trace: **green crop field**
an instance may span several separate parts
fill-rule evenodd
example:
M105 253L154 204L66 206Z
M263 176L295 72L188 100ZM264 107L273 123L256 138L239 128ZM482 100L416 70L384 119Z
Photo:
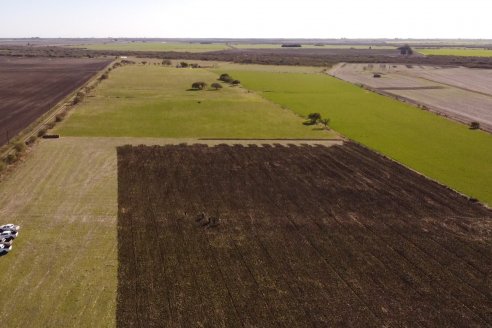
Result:
M417 49L418 52L427 55L436 55L455 56L459 56L482 57L492 57L492 50L485 49L471 48L435 48L431 49Z
M333 133L318 130L302 125L303 119L292 112L268 101L258 95L240 87L232 87L223 83L223 89L217 91L213 90L193 91L189 90L193 82L203 81L209 84L216 82L219 75L203 69L184 69L140 65L123 67L113 71L108 79L99 86L93 97L87 97L83 104L75 109L64 124L55 130L63 136L96 136L135 137L190 138L324 138L333 137Z
M228 45L215 43L208 44L194 43L179 43L175 42L171 43L153 42L137 42L119 43L113 42L115 43L104 43L98 44L78 45L73 47L84 48L91 50L136 51L145 51L166 52L170 51L183 52L208 52L229 49Z
M301 115L306 115L312 112L318 112L331 119L331 126L338 132L394 159L436 180L468 195L492 205L492 150L492 136L486 132L469 130L468 127L386 97L381 96L326 75L316 74L300 74L242 71L228 72L241 79L246 87L260 92L266 98L290 109Z

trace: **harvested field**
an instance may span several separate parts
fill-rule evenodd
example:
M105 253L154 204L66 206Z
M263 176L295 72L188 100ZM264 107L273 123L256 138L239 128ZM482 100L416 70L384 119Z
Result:
M0 145L7 143L7 141L32 123L78 87L82 85L96 73L111 62L105 59L78 59L20 58L0 57Z
M491 273L492 269L492 215L491 211L395 163L352 143L343 146L321 147L280 147L205 146L123 147L118 149L118 260L117 323L119 327L209 326L214 327L375 326L480 327L492 325ZM216 226L205 220L196 222L196 215L201 212L219 219Z
M479 122L484 130L492 132L492 72L484 69L472 69L461 67L453 67L449 68L414 65L372 64L341 64L331 70L332 75L350 82L365 85L371 88L389 93L396 96L403 97L410 102L423 105L431 110L461 122L468 124L474 121ZM383 76L377 79L372 76L376 72Z

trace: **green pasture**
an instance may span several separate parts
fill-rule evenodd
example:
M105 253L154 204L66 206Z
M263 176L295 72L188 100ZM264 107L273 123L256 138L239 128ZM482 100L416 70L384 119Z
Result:
M378 95L327 75L260 72L238 70L228 72L241 80L246 87L257 91L267 99L292 110L299 115L307 115L313 112L318 112L331 119L331 127L338 132L394 159L432 178L457 190L492 205L492 136L486 132L469 130L466 126L386 97Z
M492 57L492 50L488 49L478 48L429 48L425 49L417 49L418 52L427 55L455 56L483 57Z
M182 69L157 66L136 65L119 68L111 72L109 79L102 82L93 95L87 97L83 103L75 108L65 122L55 130L63 136L134 137L188 138L324 138L334 137L333 133L302 125L303 119L292 112L264 99L260 96L241 87L235 87L222 83L223 89L217 91L209 89L200 91L189 90L193 82L202 81L212 85L220 75L203 69Z

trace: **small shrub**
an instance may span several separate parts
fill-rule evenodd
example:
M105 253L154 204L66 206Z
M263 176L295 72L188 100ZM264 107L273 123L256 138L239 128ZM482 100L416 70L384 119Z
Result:
M38 132L37 136L41 138L42 137L47 133L47 129L48 128L44 127L42 128L41 128Z
M178 67L185 68L189 67L189 64L185 62L181 62Z
M166 59L162 61L162 65L167 66L171 66L172 64L171 60Z
M7 156L5 160L8 165L12 164L16 162L18 158L17 159L17 154L12 153L8 155Z
M22 142L17 142L16 144L15 142L14 149L19 153L21 153L25 151L26 147L26 145Z
M75 105L81 102L82 102L85 97L86 93L84 91L80 91L80 93L79 91L73 101L74 106Z
M214 89L217 90L222 89L222 85L219 83L214 83L210 86Z
M475 130L480 129L480 123L475 121L473 122L471 122L470 125L470 129Z
M59 122L63 121L64 117L65 119L66 113L67 112L62 112L58 114L57 114L55 118L56 123L57 122Z
M27 145L31 145L36 141L37 137L33 135L33 136L30 137L26 142Z
M241 82L238 80L234 80L230 83L235 86L236 86L240 84Z
M227 83L233 83L231 82L235 80L229 75L230 74L225 73L220 75L219 80Z
M310 113L307 118L308 118L309 122L308 120L309 125L313 125L317 123L320 119L321 121L321 114L319 113Z
M46 124L47 129L53 129L55 127L56 123L57 122L53 121Z
M100 81L105 80L109 78L109 75L106 73L104 73L99 79Z
M195 90L204 90L202 89L206 88L207 84L204 82L196 82L192 84L192 89Z
M330 119L320 119L319 122L323 125L326 130L327 130L331 129L329 127Z

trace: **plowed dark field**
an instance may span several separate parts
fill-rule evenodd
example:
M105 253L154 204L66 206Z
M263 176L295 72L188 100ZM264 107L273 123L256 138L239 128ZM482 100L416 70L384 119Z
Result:
M69 94L88 80L96 73L108 65L111 61L98 59L28 58L0 57L0 145L5 144L10 139L33 122Z
M344 146L322 147L190 146L128 147L118 148L119 213L118 222L118 275L117 322L119 327L311 327L353 326L362 327L483 327L492 325L492 215L491 211L399 165L355 144L348 143ZM197 221L197 214L202 213L219 218L216 225L206 220Z

